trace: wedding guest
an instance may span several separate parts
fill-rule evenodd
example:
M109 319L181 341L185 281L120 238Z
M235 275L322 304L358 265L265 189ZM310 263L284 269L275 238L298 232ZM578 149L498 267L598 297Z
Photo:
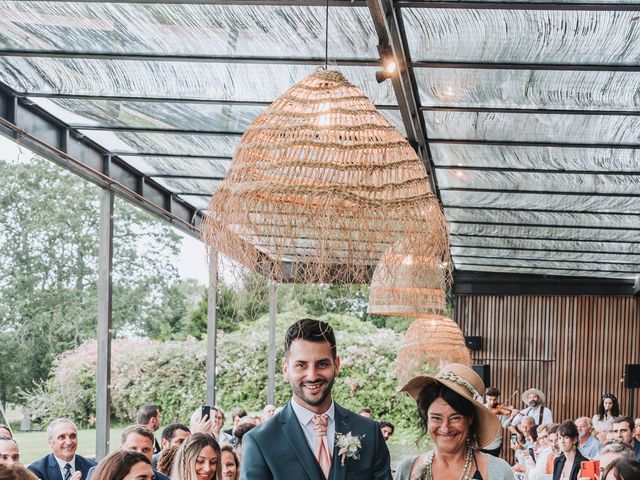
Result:
M10 467L16 465L20 465L20 454L18 446L16 442L13 438L5 437L0 437L0 464Z
M615 395L607 393L602 395L598 409L598 413L593 416L592 421L593 427L596 432L603 430L611 430L613 419L620 415L619 404Z
M112 453L103 459L94 470L92 477L93 480L153 480L153 473L149 458L141 453L129 450L122 450Z
M613 460L603 472L602 479L605 480L636 480L640 479L640 461L624 458Z
M0 464L0 480L37 480L37 477L27 468L23 466L17 464L10 466Z
M176 453L180 447L178 446L168 446L163 448L158 457L157 460L156 470L164 475L169 477L171 476Z
M553 473L553 480L558 480L562 479L571 480L577 480L580 469L581 462L589 460L581 454L577 447L579 435L576 425L572 421L567 421L562 423L558 429L559 446L562 454L555 459Z
M239 478L240 461L233 448L231 445L227 444L227 445L222 446L221 450L222 480L238 480Z
M172 480L204 480L221 479L221 454L220 447L214 436L208 433L194 433L185 441L179 449L175 457L172 474L171 476Z
M598 454L598 458L600 462L601 472L614 460L618 458L624 458L635 459L635 453L632 448L623 443L619 438L605 443Z
M13 435L11 430L9 426L4 424L0 424L0 437L13 438Z
M404 461L398 468L395 480L422 478L438 480L447 480L461 478L492 480L513 480L514 475L507 463L500 458L478 451L492 442L502 427L499 420L481 401L481 393L485 388L481 378L471 368L458 364L449 364L434 376L428 375L416 376L400 389L410 394L416 401L423 431L429 434L434 443L433 449L416 457Z

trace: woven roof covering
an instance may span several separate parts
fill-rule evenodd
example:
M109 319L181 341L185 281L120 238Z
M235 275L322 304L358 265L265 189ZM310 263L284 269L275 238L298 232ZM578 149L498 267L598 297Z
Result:
M407 141L376 109L372 102L338 72L319 69L283 94L247 128L237 148L225 180L212 196L205 228L205 240L213 249L277 280L294 277L298 282L365 283L384 252L400 237L415 238L434 245L434 250L445 256L448 249L447 227L441 208L431 190L425 167Z
M471 358L470 353L465 344L464 336L458 325L450 318L439 315L428 315L423 317L419 317L411 324L406 333L404 341L397 358L396 365L396 370L400 386L414 376L433 370L437 371L446 364L453 363L458 363L469 366L471 365Z

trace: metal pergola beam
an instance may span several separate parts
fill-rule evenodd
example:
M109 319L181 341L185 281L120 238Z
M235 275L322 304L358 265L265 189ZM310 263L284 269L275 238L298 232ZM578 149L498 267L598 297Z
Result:
M626 227L608 226L586 225L567 225L545 224L540 223L536 224L509 222L494 222L472 221L468 221L448 220L449 224L464 225L497 226L519 227L530 228L530 227L537 228L556 228L565 229L588 230L619 231L640 231L640 227L632 227L624 226Z
M615 72L640 72L640 65L634 64L571 64L565 63L561 64L547 63L527 63L485 62L451 62L420 60L416 60L409 63L412 68L449 69L472 69L495 70L531 70L535 71L539 70L560 71L592 71Z
M455 254L454 258L464 258L492 260L504 260L508 261L512 260L516 261L537 262L571 263L590 264L599 265L597 264L610 265L622 265L638 267L638 271L640 274L640 263L625 261L616 261L590 260L586 261L565 259L533 257L523 257L511 256L507 259L504 257L488 255L466 254Z
M602 110L598 109L594 110L559 109L537 108L516 108L478 107L444 106L422 106L420 110L424 112L449 112L456 113L460 112L465 113L494 113L517 114L561 115L584 116L640 116L640 111L636 110Z
M454 248L476 249L483 250L496 250L513 251L534 252L563 253L593 254L614 255L640 256L640 252L616 251L589 250L569 249L559 249L555 248L551 249L527 247L499 246L477 245L464 245L453 242L449 245Z
M526 213L564 214L587 215L605 215L636 216L640 216L640 212L626 212L606 211L584 210L559 210L535 208L511 207L487 207L474 205L472 206L468 206L452 204L448 204L445 208L445 211L453 209L478 210L488 212L503 212Z
M218 181L224 180L224 177L219 176L201 175L177 174L145 174L145 178L158 178L179 179L183 179L206 180L220 180Z
M613 192L575 191L549 190L501 189L465 187L442 187L441 191L464 192L495 193L531 194L550 195L584 196L605 197L622 197L635 198L640 197L640 193L619 192L621 193Z
M203 130L172 128L140 127L118 126L90 125L73 125L72 128L80 132L83 131L104 131L118 133L141 133L145 134L149 133L156 134L168 134L175 135L179 134L190 135L217 136L227 136L239 137L243 135L243 132L233 131Z
M561 175L572 175L577 174L610 176L614 175L631 176L640 176L640 170L633 171L621 170L587 170L553 169L547 169L543 168L539 169L531 168L505 167L480 166L460 165L439 165L435 165L436 170L451 170L472 171L495 172L524 173L558 174Z
M168 222L189 235L199 238L199 227L203 213L124 162L115 155L66 125L38 107L27 103L11 95L9 90L0 83L0 133L91 182L103 188L108 188L131 203Z
M479 233L475 234L459 233L452 233L450 237L477 238L487 238L503 240L507 240L511 239L516 240L539 241L544 242L561 242L584 243L617 243L638 246L638 241L607 239L591 239L569 238L545 237L536 237L516 235L499 235Z
M424 1L396 0L396 8L403 8L430 9L462 9L481 10L485 9L490 10L519 10L542 11L554 10L573 11L640 11L640 5L631 3L622 3L618 4L610 3L588 3L584 2L568 3L558 3L548 2L532 3L505 1L506 2L494 1L462 1L458 2L442 1Z
M224 161L232 161L234 157L228 156L210 156L204 155L182 154L178 154L162 152L135 152L113 151L112 155L122 158L133 157L144 157L167 158L167 159L176 158L181 159L181 158L197 160Z
M576 148L585 148L623 150L640 150L640 144L612 144L567 142L552 142L530 141L509 141L501 140L457 139L435 138L428 141L432 144L473 145L511 146L538 147Z
M137 4L164 4L171 5L175 4L180 5L184 4L193 5L241 5L264 6L312 6L325 7L327 3L326 0L157 0L150 2L150 0L104 0L100 3ZM329 0L329 7L366 7L366 0ZM59 0L59 3L94 3L96 0ZM24 1L37 3L42 0L24 0Z
M625 274L638 275L639 271L637 270L617 270L595 269L583 268L545 267L537 265L530 265L521 266L506 264L482 263L472 263L456 262L456 269L463 266L472 267L482 267L509 268L516 269L520 268L525 269L541 270L560 271L574 271L598 273L608 273Z
M415 79L411 70L409 55L403 28L394 8L393 0L366 0L374 23L379 40L379 51L382 58L391 55L396 63L396 71L391 77L393 88L401 113L407 137L425 166L430 182L432 190L438 197L440 196L437 184L437 180L433 174L432 160L427 141L427 136L423 118L420 112L420 107Z
M41 58L94 60L143 61L170 62L201 63L248 64L260 64L271 65L275 64L294 65L313 65L317 66L324 65L325 57L302 57L298 58L292 57L245 56L209 55L179 55L144 53L98 52L84 51L77 51L21 49L0 49L0 57ZM346 58L331 58L329 64L340 66L369 66L376 67L380 65L378 59Z

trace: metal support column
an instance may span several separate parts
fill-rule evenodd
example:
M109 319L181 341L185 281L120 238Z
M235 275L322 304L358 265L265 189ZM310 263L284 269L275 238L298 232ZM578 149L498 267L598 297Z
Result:
M109 443L111 404L110 388L111 372L112 300L112 271L113 249L113 223L114 195L112 191L107 189L102 189L100 195L99 252L98 302L97 323L97 371L96 388L97 392L96 405L96 460L99 461L109 453Z
M217 349L217 318L216 314L217 306L218 284L218 256L216 252L211 252L210 257L209 272L208 311L207 336L207 360L206 364L207 392L206 404L212 406L216 405L216 371Z
M268 383L267 404L275 405L275 384L276 362L276 325L277 303L277 287L275 282L271 281L269 283L269 333L268 356Z

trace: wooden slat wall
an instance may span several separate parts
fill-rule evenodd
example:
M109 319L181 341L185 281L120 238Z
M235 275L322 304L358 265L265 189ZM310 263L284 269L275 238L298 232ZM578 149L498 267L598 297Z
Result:
M483 351L472 352L473 364L490 364L491 383L502 390L503 398L507 398L516 390L520 393L511 402L517 408L524 408L519 395L529 387L540 388L547 396L547 404L552 409L555 421L595 415L602 393L614 393L620 401L622 414L628 414L629 392L621 382L626 363L640 364L640 299L627 297L557 296L511 296L455 295L455 319L465 335L480 335L483 340ZM634 416L640 412L640 391L636 391Z

